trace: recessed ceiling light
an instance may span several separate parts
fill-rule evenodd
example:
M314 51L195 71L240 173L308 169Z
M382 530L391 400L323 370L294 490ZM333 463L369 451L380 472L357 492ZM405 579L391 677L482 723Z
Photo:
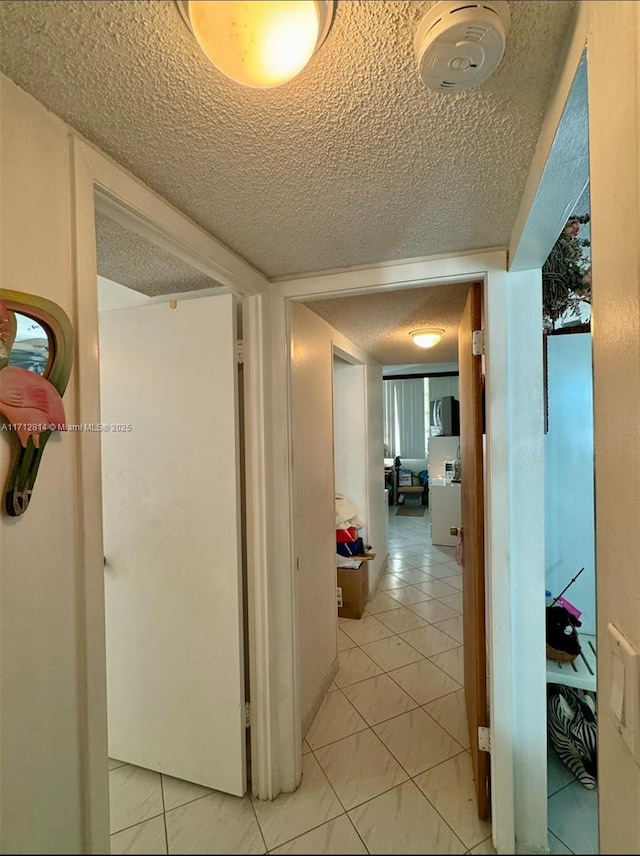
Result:
M411 332L410 335L417 346L424 348L431 348L438 344L444 334L444 330L433 328L423 328Z
M179 10L205 54L218 69L229 78L245 86L256 88L272 88L287 82L300 73L326 38L334 18L336 2L324 0L250 0L244 3L231 0L176 0Z

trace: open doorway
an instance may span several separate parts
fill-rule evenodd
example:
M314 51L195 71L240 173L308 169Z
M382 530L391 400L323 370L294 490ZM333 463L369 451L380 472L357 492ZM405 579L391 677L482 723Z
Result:
M434 828L453 812L456 796L465 795L465 826L454 846L481 844L491 833L490 825L478 820L475 806L463 690L462 602L460 566L455 563L455 542L442 548L433 543L426 503L419 518L396 516L399 506L387 505L383 528L371 538L378 551L390 555L371 582L370 599L361 617L339 619L337 651L341 666L325 696L322 684L316 686L324 698L303 743L303 768L319 765L341 796L357 805L365 795L375 802L381 791L396 787L401 798L414 791L401 785L403 776L432 794L438 774L460 786L441 803L442 817L433 816ZM340 321L331 325L326 318L332 308L342 319L349 310L349 298L292 304L292 352L294 439L293 447L296 475L299 479L301 457L309 457L311 436L320 434L320 419L331 404L326 377L331 365L326 361L339 339L341 349L358 354L367 374L367 396L376 400L375 411L366 410L368 434L366 445L375 453L366 464L370 500L366 509L384 494L384 449L382 427L382 365L352 339L345 343L346 332ZM320 514L327 520L323 536L327 554L314 567L311 580L323 578L334 584L330 516L320 511L331 507L332 495L321 491L317 465L308 472L293 500L298 515L305 502L306 486L314 479L314 526ZM469 288L469 283L418 288L396 295L402 303L411 298L425 304L430 298L442 300L448 288L454 301L461 298L453 329L447 324L452 349L435 357L434 375L444 354L446 366L458 356L458 324ZM417 380L422 394L417 406L422 416L421 448L415 451L419 471L427 470L427 440L424 412L430 410L422 379ZM309 530L297 521L300 586L305 586L312 558L303 547ZM382 316L390 326L389 295L371 293L365 298L378 318ZM372 792L357 773L361 764L369 765L376 784ZM357 313L372 345L375 326L359 305ZM304 653L309 623L300 621L301 649ZM327 431L323 448L335 448L335 438ZM388 778L378 773L388 754ZM397 338L403 336L412 319L406 318ZM388 542L381 545L378 535L389 530ZM435 438L455 442L454 457L460 438ZM360 419L357 402L352 403L356 421ZM444 750L442 755L432 754L434 744ZM321 604L315 600L315 615L320 615ZM313 365L313 376L300 372ZM459 513L449 525L460 526ZM422 790L425 809L429 810L428 798ZM457 737L446 729L454 726ZM366 300L359 296L352 303Z
M593 365L591 331L591 255L587 73L587 57L584 53L577 69L552 150L552 170L557 158L559 183L569 202L567 217L542 268L545 390L545 548L548 762L548 829L551 848L563 846L576 853L598 853L596 568L595 547ZM564 167L569 152L573 161L571 171Z

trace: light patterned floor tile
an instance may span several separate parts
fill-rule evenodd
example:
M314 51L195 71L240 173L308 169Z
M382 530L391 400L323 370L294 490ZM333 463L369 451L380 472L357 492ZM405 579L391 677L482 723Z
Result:
M435 579L444 579L445 583L447 578L460 572L460 568L457 564L449 562L441 562L441 561L428 568L429 576Z
M431 598L440 598L449 595L457 594L457 590L441 579L431 579L415 585Z
M392 609L397 608L397 602L385 592L380 590L376 594L372 600L368 603L365 612L374 615ZM404 589L398 589L398 591L403 591Z
M338 627L337 638L337 648L338 652L348 650L351 648L356 647L356 643L348 636L344 632L340 627Z
M463 748L422 709L418 708L407 713L384 722L374 727L375 732L407 772L413 777L455 755L463 752Z
M462 591L463 587L463 579L461 573L456 573L449 577L443 578L446 583L460 591Z
M440 622L435 622L434 626L446 633L461 644L463 643L463 632L464 628L462 616L456 616Z
M463 609L463 595L461 591L453 594L438 598L438 600L458 613L462 615Z
M165 813L169 854L228 854L232 853L253 854L265 853L266 848L248 795L242 798L216 792Z
M341 688L356 682L370 678L382 673L380 667L375 663L359 648L355 648L339 654L339 668L334 681L337 686Z
M136 854L140 856L160 854L166 854L167 850L164 817L160 815L110 836L110 854Z
M430 556L428 552L424 552L419 556L413 557L413 561L414 567L424 571L424 572L429 573L429 569L433 566L439 564L438 560Z
M415 567L412 560L412 557L390 557L387 558L385 569L388 573L392 573L396 574L400 571Z
M169 810L192 801L213 792L212 789L162 774L162 781L164 804L165 810Z
M344 693L368 724L372 725L399 715L415 708L418 704L409 696L390 678L386 675L382 675L357 683L345 688Z
M460 684L428 660L422 660L390 672L390 676L413 698L421 705L460 689Z
M464 689L458 690L424 705L425 710L467 750L469 746L469 734Z
M342 814L343 810L314 755L310 754L302 757L303 771L301 784L295 792L288 794L280 794L274 801L253 800L254 808L265 840L270 850Z
M371 854L460 854L466 852L464 847L413 782L407 782L351 811L349 815Z
M337 691L339 688L334 681L330 686L327 691L327 693L329 693Z
M315 749L366 728L367 724L348 700L342 692L338 691L325 696L311 726L307 732L306 739L311 748Z
M401 634L401 638L426 657L430 657L435 654L437 654L455 647L459 644L456 641L433 625L425 625L427 626Z
M341 802L348 810L406 780L407 774L371 730L367 730L332 744L316 751L316 756Z
M550 796L569 784L575 781L575 777L568 768L560 760L557 754L551 745L548 745L547 784L547 796Z
M399 588L407 585L407 583L399 577L393 574L384 574L379 583L378 588L383 591Z
M408 544L404 546L396 547L391 548L391 540L390 543L390 554L394 557L403 558L416 556L420 556L424 554L424 548L420 545L412 544ZM396 523L395 518L392 525Z
M469 851L470 854L478 854L478 856L493 856L497 853L490 837L486 839L486 840Z
M561 842L576 854L598 854L598 813L597 790L589 790L576 781L548 798L548 828Z
M491 836L491 823L478 819L471 757L467 752L463 752L428 770L415 778L415 782L439 813L468 848L476 846Z
M422 570L414 568L408 569L396 572L396 575L409 584L414 585L414 586L419 583L423 583L429 579L428 574Z
M412 585L408 585L404 587L389 591L390 597L396 601L396 609L398 604L405 605L424 601L430 599L430 596L420 590Z
M405 607L399 607L398 609L383 613L379 617L381 622L394 633L401 633L418 627L425 626L427 622Z
M386 613L381 613L379 618L372 615L363 617L356 624L343 627L345 633L359 646L391 635L391 631L380 621Z
M308 754L311 750L310 746L309 745L306 740L306 739L303 740L302 749L302 755Z
M372 659L385 671L398 668L402 666L422 659L422 655L410 645L398 636L394 635L384 639L362 646L362 650Z
M108 765L109 771L125 765L127 762L115 759L109 758L108 761Z
M110 808L110 816L111 832L116 832L163 813L163 807L160 774L131 765L124 765L109 772Z
M430 623L445 620L445 619L454 617L458 614L454 610L437 600L431 600L411 605L410 609L416 614Z
M464 650L463 646L458 646L442 653L434 655L429 658L432 662L448 674L461 685L464 685Z
M571 850L551 832L548 832L548 838L549 852L555 856L561 856L561 854L572 854Z
M303 856L307 854L357 854L367 854L368 852L350 820L347 815L343 815L271 851L272 854L299 854Z
M443 561L451 562L455 562L455 555L456 551L455 547L446 545L436 545L432 544L428 549L429 555L438 559L442 558Z

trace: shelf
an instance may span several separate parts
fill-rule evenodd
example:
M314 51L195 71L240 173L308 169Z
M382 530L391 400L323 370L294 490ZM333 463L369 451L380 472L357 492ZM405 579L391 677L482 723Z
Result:
M581 652L573 662L560 662L547 660L547 683L554 683L595 692L596 688L596 637L584 634L578 634L581 647Z

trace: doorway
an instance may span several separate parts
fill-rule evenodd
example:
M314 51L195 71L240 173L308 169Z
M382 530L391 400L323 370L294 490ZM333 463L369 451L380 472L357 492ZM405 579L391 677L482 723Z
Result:
M294 375L293 394L295 399L297 385L297 362L301 359L300 355L304 353L304 359L315 367L316 371L319 371L318 367L326 357L323 358L321 351L316 351L315 345L309 332L310 323L305 326L305 336L298 331L296 336L295 318L301 313L308 316L308 311L314 308L315 300L306 300L306 307L301 307L298 301L292 302L291 309L294 322L292 328L294 335L292 349L294 365ZM370 426L369 437L369 445L374 448L378 448L377 460L371 465L371 459L368 463L369 469L369 478L371 485L371 506L375 502L376 496L375 492L377 484L380 493L384 491L384 451L382 447L381 412L379 412L375 418L378 424ZM330 507L332 497L328 492L323 504L321 495L318 491L318 479L315 475L314 494L315 510L322 504ZM326 401L324 405L322 394L323 386L319 383L311 393L315 399L315 404L321 411L326 408ZM373 380L369 382L367 389L379 389L378 395L381 399L381 378L382 366L378 363L377 368L378 376L372 375ZM308 420L312 419L308 410L300 406L297 401L294 401L293 411L295 423L301 414L306 414ZM322 562L317 568L313 576L328 575L334 564L325 561L323 570ZM295 460L295 469L298 470L300 457L303 452L301 443L294 443L293 452ZM333 329L327 336L326 352L330 354L330 342L340 334L344 335L344 330L339 330ZM307 431L296 429L303 439L305 453L309 449L310 421ZM462 305L464 305L464 298L468 289L468 281L461 277L459 281L462 292ZM297 493L293 502L294 507L299 510L305 500ZM379 631L380 627L376 626L381 623L375 618L366 618L364 623L375 625L374 630ZM295 540L294 552L299 555L299 545L301 539L304 543L304 537ZM327 445L323 457L325 458L332 453L332 447ZM306 537L307 530L296 526L296 532L302 531ZM370 300L376 300L370 290L367 295ZM371 372L376 368L372 365L367 367L367 373ZM317 318L313 321L317 325L321 325L323 321ZM455 337L455 356L458 348L457 335ZM413 609L404 607L403 611L409 614ZM317 419L313 419L313 428L317 427ZM327 524L327 532L330 531L331 524ZM461 522L457 520L453 524L457 525ZM333 301L338 304L342 299ZM382 403L380 399L379 404L380 411ZM412 288L417 288L415 283ZM380 600L386 600L382 596ZM424 291L428 293L428 288ZM367 362L371 363L370 358Z

